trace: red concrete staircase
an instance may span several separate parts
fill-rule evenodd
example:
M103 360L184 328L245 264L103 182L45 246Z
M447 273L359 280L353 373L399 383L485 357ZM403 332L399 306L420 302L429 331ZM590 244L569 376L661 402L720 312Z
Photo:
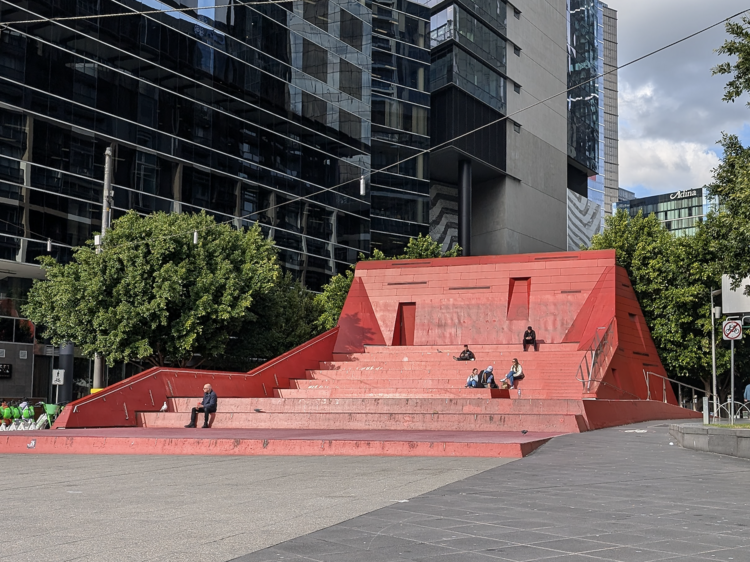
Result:
M626 273L616 266L613 251L359 263L337 327L246 374L167 368L152 369L69 405L55 426L66 429L63 440L48 432L28 446L29 431L22 437L0 437L0 452L89 452L163 454L298 454L524 456L555 435L641 421L695 416L678 406L670 385L662 396L649 400L643 371L665 374ZM526 377L510 390L464 388L471 369L492 366L498 381L506 374L515 356L521 362ZM213 385L220 399L210 429L183 429L205 382ZM544 341L537 351L523 351L519 337L530 323ZM478 359L470 363L452 360L467 342ZM592 381L584 395L580 378L585 369ZM169 411L158 412L165 399Z
M254 428L449 431L538 431L568 433L586 429L581 402L581 384L573 377L583 354L575 350L575 344L542 345L539 352L518 353L519 345L484 345L475 347L476 361L461 362L451 359L458 351L449 347L441 350L425 346L391 347L368 346L364 353L334 355L334 361L321 361L319 369L307 369L305 379L290 379L291 389L277 388L272 398L221 398L212 425L217 428ZM500 378L514 357L519 357L527 376L511 390L465 388L466 378L472 369L493 365ZM181 427L196 399L170 399L170 411L165 413L153 412L139 414L139 421L145 427Z

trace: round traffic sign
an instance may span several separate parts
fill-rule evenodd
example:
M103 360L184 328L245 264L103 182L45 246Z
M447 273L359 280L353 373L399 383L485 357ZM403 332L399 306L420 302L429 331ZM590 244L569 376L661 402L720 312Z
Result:
M737 321L730 320L724 322L722 330L723 332L723 339L728 340L738 340L742 339L742 327L741 323Z

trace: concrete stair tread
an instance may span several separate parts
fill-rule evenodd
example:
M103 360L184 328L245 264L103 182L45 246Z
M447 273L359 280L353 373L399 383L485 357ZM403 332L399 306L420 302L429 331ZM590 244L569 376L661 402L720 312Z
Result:
M405 413L448 413L465 414L486 413L581 414L582 410L580 400L489 400L480 397L462 398L360 398L228 398L219 400L219 411L223 413L255 413L256 408L266 413L317 412L332 413L352 412ZM193 398L173 398L168 401L170 412L189 413L194 403Z
M460 413L403 413L371 412L364 413L352 412L289 412L229 413L218 412L210 416L212 428L267 428L292 429L302 427L313 429L365 429L467 431L467 424L472 431L513 430L535 429L570 433L580 431L582 415L572 413L541 414L535 413L478 413L474 414ZM178 428L183 427L189 419L189 414L182 412L136 412L141 427L155 427ZM202 415L198 420L198 425L202 424Z
M31 453L27 446L31 438L35 440L34 453L83 454L97 453L139 455L158 454L197 455L284 455L425 456L502 457L521 458L562 432L528 431L527 435L517 431L415 431L393 430L356 430L236 428L219 428L201 429L132 427L128 428L65 429L65 439L59 439L59 431L4 432L0 437L5 453Z

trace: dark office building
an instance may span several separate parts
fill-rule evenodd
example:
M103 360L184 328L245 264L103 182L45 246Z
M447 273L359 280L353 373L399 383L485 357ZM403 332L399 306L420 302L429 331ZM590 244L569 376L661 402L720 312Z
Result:
M96 19L99 14L196 5L192 2L38 1L2 0L0 8L0 52L0 272L6 280L41 276L33 258L47 252L47 239L52 241L52 255L63 261L100 228L104 154L107 147L114 149L115 217L132 208L142 213L157 211L194 212L204 210L239 227L258 221L277 245L282 264L315 291L354 261L358 253L370 251L370 198L360 196L359 178L371 168L371 10L355 0L298 0L294 2ZM6 304L2 313L11 319L19 315L11 289L0 294ZM25 334L22 329L0 332L3 341L22 343ZM82 20L50 23L45 17L93 16ZM0 380L0 396L17 377ZM35 23L12 24L24 20L43 20ZM334 191L320 191L343 184Z
M640 211L645 217L653 214L666 228L676 236L689 236L695 234L697 225L702 222L710 207L703 189L686 190L643 198L634 198L617 202L615 210L625 210L632 217L636 217Z
M419 154L430 148L430 104L429 85L430 63L429 37L430 9L406 0L397 0L393 2L372 2L373 38L372 63L372 168L376 170L371 179L371 245L389 255L399 255L410 238L429 232L429 154Z
M432 2L431 33L431 53L432 63L430 68L432 145L434 149L430 162L433 201L432 224L433 236L447 248L457 241L466 254L472 254L473 223L473 185L504 176L506 152L506 121L500 121L467 136L462 136L479 127L497 121L507 113L506 51L507 17L508 4L497 0L480 0L476 2ZM446 207L456 214L451 222L446 216ZM479 253L494 253L483 248Z

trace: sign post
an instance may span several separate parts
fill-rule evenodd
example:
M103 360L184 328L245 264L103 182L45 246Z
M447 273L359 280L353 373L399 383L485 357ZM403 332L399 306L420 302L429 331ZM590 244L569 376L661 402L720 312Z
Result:
M55 403L57 404L59 401L59 390L60 386L64 384L65 373L65 369L53 369L52 381L52 385L56 386L56 399Z
M731 350L730 354L731 376L730 420L730 424L734 425L735 389L734 349L734 341L742 339L742 325L741 321L732 320L728 320L723 323L722 329L723 335L723 339L730 341Z

